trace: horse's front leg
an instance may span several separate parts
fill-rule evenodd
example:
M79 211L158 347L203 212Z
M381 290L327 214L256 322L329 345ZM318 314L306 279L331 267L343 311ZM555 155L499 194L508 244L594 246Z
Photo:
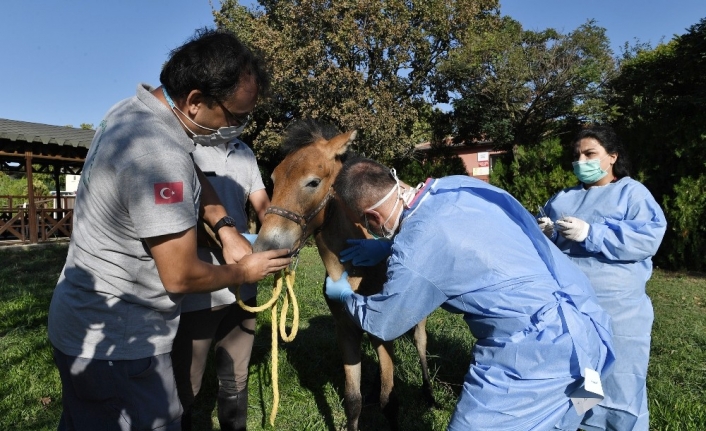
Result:
M347 431L358 431L358 423L362 408L361 381L361 353L362 331L354 325L352 321L345 315L346 311L339 307L330 307L336 323L336 329L337 339L342 356L343 362L345 379L344 400L344 407L347 421L346 428Z
M380 406L385 417L387 418L390 429L394 431L399 430L399 401L394 390L394 346L393 341L385 342L373 336L369 336L370 340L376 350L379 362L380 378Z

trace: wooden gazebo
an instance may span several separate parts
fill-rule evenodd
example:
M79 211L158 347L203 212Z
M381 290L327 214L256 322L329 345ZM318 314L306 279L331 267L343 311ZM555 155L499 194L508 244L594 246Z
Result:
M80 175L85 159L95 131L4 119L0 119L0 170L7 173L24 172L28 183L27 196L0 196L0 239L34 243L45 241L54 236L69 236L71 232L72 209L62 199L59 180L61 175L69 174ZM47 208L43 205L38 205L33 188L33 173L46 173L54 177L55 193L53 208ZM48 200L43 196L42 201Z

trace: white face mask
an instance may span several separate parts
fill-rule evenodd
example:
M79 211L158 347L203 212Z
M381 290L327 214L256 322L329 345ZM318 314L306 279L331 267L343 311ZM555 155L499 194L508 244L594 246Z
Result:
M192 140L195 144L205 146L215 146L226 143L240 136L247 124L246 122L239 126L222 127L218 129L214 129L203 126L195 122L181 111L174 103L163 86L162 89L163 93L170 107L174 110L178 111L192 123L198 127L214 132L207 135L198 135L189 128L178 115L176 115L178 119L187 130L193 135Z
M395 184L389 192L385 196L372 206L364 211L372 210L378 207L388 200L396 191L397 195L395 204L388 217L380 226L382 237L389 239L393 237L399 225L401 216L401 212L399 213L394 222L393 226L389 231L386 227L386 224L397 210L399 204L406 208L407 207L423 184L418 185L417 188L409 188L403 194L396 171L393 167L390 171L390 173L395 180ZM367 225L367 216L366 219L366 228L375 238L377 235L370 231Z
M204 129L214 131L214 133L207 135L195 135L191 138L195 144L205 146L215 146L229 142L241 135L247 124L246 122L240 126L236 126L222 127L216 130L201 126L191 120L196 125Z

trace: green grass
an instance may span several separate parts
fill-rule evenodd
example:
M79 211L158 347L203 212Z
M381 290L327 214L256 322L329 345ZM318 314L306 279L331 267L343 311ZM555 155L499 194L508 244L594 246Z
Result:
M341 358L337 348L333 324L322 296L324 271L314 248L304 248L299 264L295 288L300 307L299 333L292 343L279 342L279 371L280 405L274 428L268 424L272 404L270 334L270 312L263 312L258 315L258 332L251 361L249 429L316 430L339 430L346 423L342 403L343 378ZM66 246L54 245L21 249L0 249L0 430L55 430L60 414L60 382L51 357L51 348L46 337L47 312L51 294L65 259ZM656 313L648 382L652 430L706 430L706 277L657 271L648 285ZM429 363L434 382L434 391L439 407L428 409L421 397L421 375L411 337L406 335L396 342L396 386L401 402L401 428L405 430L444 430L453 410L459 388L471 357L470 350L473 340L460 316L437 310L429 318ZM214 369L209 365L202 391L197 400L194 416L196 431L219 429L214 410L217 384ZM377 370L374 352L365 341L363 361L363 393L374 393ZM363 409L360 425L361 430L387 430L386 422L377 406L372 403ZM260 303L270 298L272 282L271 277L262 283L259 295Z
M0 250L0 430L55 430L61 411L60 401L61 397L60 381L52 359L52 351L46 335L48 309L52 293L65 260L67 246L47 246L28 249Z
M653 327L653 334L650 363L648 375L648 397L651 414L651 428L657 430L706 430L706 276L689 276L681 274L658 272L648 284L648 293L652 299L656 317Z

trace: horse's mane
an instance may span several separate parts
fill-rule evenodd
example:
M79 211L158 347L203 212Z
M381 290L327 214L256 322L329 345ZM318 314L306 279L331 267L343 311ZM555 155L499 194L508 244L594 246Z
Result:
M308 118L309 119L299 120L289 125L285 131L285 135L280 148L281 152L285 156L295 151L308 145L321 138L326 140L330 140L341 132L333 125Z

